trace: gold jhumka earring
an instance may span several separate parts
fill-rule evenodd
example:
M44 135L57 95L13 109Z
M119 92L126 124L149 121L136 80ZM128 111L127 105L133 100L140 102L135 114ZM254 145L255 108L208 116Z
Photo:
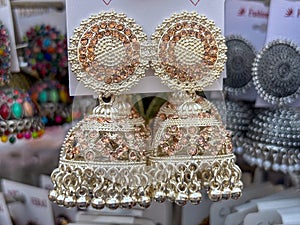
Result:
M70 41L69 52L69 58L72 70L79 81L99 94L99 105L95 107L92 114L85 118L69 131L61 150L59 167L52 172L52 180L55 188L49 194L50 199L60 205L67 207L87 208L90 204L93 208L100 209L107 207L113 209L120 207L130 208L139 203L143 208L150 205L151 199L145 195L145 188L148 184L146 173L146 161L148 145L150 138L150 131L144 126L144 121L131 106L124 96L119 96L122 92L127 90L133 85L137 83L144 74L149 64L142 52L143 44L147 39L141 28L131 19L122 14L118 14L114 12L105 12L92 16L81 23L80 27L76 28Z
M153 192L153 197L156 201L161 202L168 199L180 205L184 205L188 202L199 204L201 200L203 191L207 192L209 198L214 201L231 198L236 199L240 197L242 186L240 169L235 163L235 157L232 153L232 146L230 136L226 130L216 109L208 100L196 95L196 91L201 91L219 78L226 61L226 50L225 39L221 34L221 30L215 26L214 22L196 13L183 12L179 14L175 14L160 25L152 36L152 41L158 44L157 58L152 61L152 66L155 70L156 75L160 77L164 83L171 88L179 91L172 94L171 100L163 106L157 116L154 128L152 147L153 152L149 159L153 180L151 188Z

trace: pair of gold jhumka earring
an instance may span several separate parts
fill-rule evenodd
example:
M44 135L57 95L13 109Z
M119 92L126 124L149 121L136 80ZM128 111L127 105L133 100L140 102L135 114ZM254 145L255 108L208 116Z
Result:
M216 201L223 199L237 199L242 193L241 170L236 166L229 134L225 129L216 108L206 99L196 95L196 91L202 90L219 78L226 61L226 45L220 29L215 26L214 22L195 12L184 12L175 14L159 25L149 41L142 28L124 14L113 12L104 12L83 21L71 38L69 48L69 59L72 70L79 81L99 94L99 105L93 109L93 113L85 118L69 131L61 150L59 165L51 175L55 187L49 194L49 199L62 206L85 208L90 205L95 209L110 208L131 208L138 204L142 207L149 207L152 200L162 202L167 199L180 205L188 203L197 204L201 203L202 193L206 192L211 200ZM141 79L150 66L166 85L178 91L172 93L171 99L162 106L154 122L152 134L142 118L121 93L127 90Z

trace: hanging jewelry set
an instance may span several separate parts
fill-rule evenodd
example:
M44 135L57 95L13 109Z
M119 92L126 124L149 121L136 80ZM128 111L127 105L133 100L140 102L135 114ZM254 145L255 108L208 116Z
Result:
M28 140L32 138L37 138L42 136L44 132L44 125L39 117L38 110L36 106L30 97L28 93L18 88L13 88L10 84L11 80L10 67L10 62L11 56L10 51L10 43L8 33L4 25L0 22L0 38L1 42L0 51L0 61L1 63L0 74L0 132L1 142L4 143L8 142L12 144L16 142L18 138L19 139L24 139Z
M299 78L300 64L300 47L293 42L286 40L274 40L266 45L256 57L254 61L252 71L253 81L259 95L267 102L273 105L273 108L259 112L255 115L250 125L243 144L245 151L243 158L252 165L257 165L267 170L271 169L275 171L280 171L284 173L300 173L300 157L299 146L300 130L299 126L300 120L300 114L298 109L289 105L295 102L299 96L300 84Z
M299 96L300 84L299 74L300 68L300 47L292 41L278 39L266 44L260 52L256 53L253 46L245 39L239 36L231 36L227 38L228 53L227 70L227 78L225 81L225 90L234 95L245 93L250 86L254 86L259 96L270 105L267 109L256 109L255 115L248 105L239 102L229 101L226 102L227 110L227 122L228 128L236 134L232 137L235 141L236 152L242 154L245 161L252 165L257 166L266 170L280 171L284 173L300 173L300 156L299 151L300 141L300 115L299 110L295 107L291 107L296 101Z
M94 209L111 208L131 208L137 205L148 208L152 201L163 202L167 200L183 206L188 202L198 205L205 193L212 201L240 198L242 188L241 171L235 163L230 136L222 122L220 115L214 105L204 98L197 95L195 91L201 91L219 78L226 62L226 50L225 39L221 34L221 30L215 26L214 22L194 12L185 12L174 14L157 27L150 40L136 22L122 13L110 12L103 12L83 20L70 39L69 50L69 59L72 71L81 83L99 95L99 105L94 108L93 113L76 124L68 133L61 149L59 165L53 172L51 176L55 188L49 194L49 199L61 206L85 208L91 205ZM122 94L138 82L149 68L153 69L162 82L175 91L169 100L160 109L150 130L143 119L131 105L129 97Z
M30 66L30 71L34 71L33 74L40 74L43 78L48 77L44 80L40 80L34 84L22 73L15 74L11 75L11 53L9 36L5 26L0 22L0 37L1 41L0 52L0 88L0 137L2 144L9 143L13 144L20 140L29 140L38 138L43 136L45 126L58 125L71 121L71 110L70 106L71 100L68 95L68 91L65 86L54 80L50 80L57 74L64 76L66 75L67 54L63 36L57 31L49 26L40 25L30 29L26 34L25 39L28 45L23 52L26 60ZM49 74L41 73L48 70Z

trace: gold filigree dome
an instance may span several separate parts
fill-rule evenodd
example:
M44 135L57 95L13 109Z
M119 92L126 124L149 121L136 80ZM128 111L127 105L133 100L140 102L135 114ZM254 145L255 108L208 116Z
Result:
M161 202L167 199L174 202L179 205L184 205L188 202L195 204L200 204L204 189L212 201L217 201L223 199L236 199L240 197L242 186L240 169L235 163L235 157L232 153L232 146L230 136L223 125L219 114L213 104L201 97L192 98L182 93L173 93L170 102L165 103L161 108L155 120L154 126L155 134L152 141L153 154L149 158L149 173L152 180L153 198L157 201Z
M229 132L227 131L222 123L221 118L213 104L201 97L194 100L188 96L181 93L173 93L173 99L178 99L184 97L184 102L179 105L175 105L170 102L164 104L161 108L156 119L158 120L155 124L155 136L153 140L152 147L154 150L154 156L158 157L177 156L211 156L231 154L232 152L232 147Z
M72 207L77 206L81 208L85 208L91 204L95 209L100 209L106 206L112 209L120 207L132 208L137 202L144 207L148 207L150 203L143 198L143 187L147 187L148 179L146 175L146 160L148 145L150 138L150 131L144 124L144 120L122 99L118 98L114 104L112 102L106 103L101 101L100 106L96 107L93 114L88 116L72 128L68 134L62 147L60 156L59 167L52 174L52 180L54 184L54 190L50 192L49 198L58 204L67 207ZM122 110L121 114L118 110Z
M129 119L125 118L121 120L116 121L110 118L99 117L96 115L92 115L79 122L68 135L62 148L64 157L63 159L77 161L98 162L100 163L106 161L108 162L118 160L139 161L143 161L147 153L140 149L146 149L147 139L149 140L149 131L145 128L143 119L135 118Z

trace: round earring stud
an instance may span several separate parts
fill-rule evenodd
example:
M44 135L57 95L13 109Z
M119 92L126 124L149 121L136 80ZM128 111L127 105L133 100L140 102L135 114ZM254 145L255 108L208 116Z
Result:
M300 81L299 77L300 65L300 49L297 45L290 41L284 40L276 40L267 44L262 50L256 57L254 61L252 70L253 80L254 85L259 95L266 101L272 104L279 105L285 105L294 102L296 98L298 98L300 91Z
M241 36L231 35L226 38L227 52L226 72L227 77L224 80L224 90L235 95L238 95L246 92L252 85L252 66L256 53L255 49L251 43Z
M143 51L143 42L147 41L146 35L140 26L136 24L134 20L122 13L110 12L105 12L91 16L82 22L80 26L74 30L74 34L71 38L68 52L72 71L80 82L97 93L108 93L112 95L126 91L135 84L145 75L145 71L149 65L147 60L142 53Z
M223 71L226 60L226 50L225 39L221 32L220 28L216 27L214 22L209 20L206 16L193 12L174 13L170 18L164 20L160 26L159 25L151 38L157 45L157 58L152 61L152 66L155 70L155 74L161 78L163 83L164 83L172 89L184 91L198 91L210 85L219 78L222 71Z

